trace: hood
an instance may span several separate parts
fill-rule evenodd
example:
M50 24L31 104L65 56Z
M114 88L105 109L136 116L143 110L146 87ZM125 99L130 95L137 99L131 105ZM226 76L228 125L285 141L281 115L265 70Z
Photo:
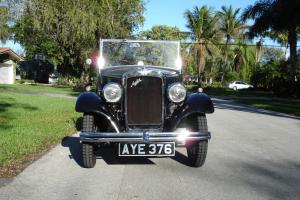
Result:
M116 78L121 78L125 75L134 76L152 76L173 77L177 77L180 75L180 71L178 71L174 69L157 67L149 66L140 66L132 65L130 66L117 66L106 68L101 70L101 76Z

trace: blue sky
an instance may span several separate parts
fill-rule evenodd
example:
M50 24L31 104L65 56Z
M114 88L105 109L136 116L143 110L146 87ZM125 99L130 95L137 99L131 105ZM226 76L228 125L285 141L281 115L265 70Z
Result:
M184 17L184 12L187 10L191 10L195 6L202 6L206 5L215 9L215 10L219 10L222 5L228 6L232 5L234 9L241 8L241 13L247 6L255 4L256 0L149 0L146 4L146 10L144 14L145 18L144 25L137 31L141 31L149 29L154 25L165 24L163 25L175 26L183 31L187 31L186 25L186 21ZM264 44L271 45L278 45L277 43L268 38L264 38ZM256 42L256 39L253 40Z
M24 52L24 51L21 45L17 43L14 43L14 41L10 40L5 43L7 44L2 44L0 41L0 47L8 47L12 49L17 53L20 54Z
M186 26L185 28L186 23L185 19L183 15L186 10L191 9L195 6L200 6L207 5L208 7L212 7L218 10L223 5L227 6L231 5L235 8L241 8L242 10L256 1L254 0L150 0L146 1L146 10L144 14L145 18L145 22L143 27L142 27L137 31L141 31L149 29L154 25L160 24L164 24L170 26L175 26L179 28L184 31L187 31ZM22 52L22 48L19 44L15 44L10 40L8 43L2 46L10 47L18 53ZM266 44L273 44L275 43L267 39L265 41Z
M191 10L195 6L200 6L207 5L208 7L212 7L216 9L220 9L222 5L228 6L231 5L235 8L241 8L242 10L256 1L254 0L149 0L146 4L145 21L144 25L140 30L150 29L154 25L159 24L163 24L171 26L175 26L179 28L184 31L186 29L185 25L186 23L185 19L183 15L187 9Z

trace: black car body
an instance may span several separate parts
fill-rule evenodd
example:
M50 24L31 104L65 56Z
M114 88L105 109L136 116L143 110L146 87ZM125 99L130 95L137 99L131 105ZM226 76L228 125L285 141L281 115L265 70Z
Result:
M85 167L93 167L96 161L95 150L105 143L119 143L119 156L174 156L176 146L186 146L189 160L192 166L202 166L205 161L207 150L207 143L211 136L207 129L206 113L214 113L214 108L211 100L205 93L187 93L181 82L182 76L180 65L180 43L176 41L144 41L122 40L100 40L99 75L96 92L84 92L78 98L76 104L76 111L84 114L83 121L83 129L80 133L80 139L82 144L83 162ZM177 63L179 67L171 67Z

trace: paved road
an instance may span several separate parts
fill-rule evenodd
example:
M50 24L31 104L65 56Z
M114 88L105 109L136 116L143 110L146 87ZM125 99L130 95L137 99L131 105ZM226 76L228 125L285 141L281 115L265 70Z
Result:
M99 154L102 158L98 158L96 167L92 169L80 168L81 162L79 158L78 140L76 136L66 138L55 148L46 155L34 163L12 181L0 188L0 199L23 199L33 200L38 199L131 199L203 199L207 200L226 199L281 199L300 199L300 119L276 113L263 111L220 100L215 100L216 112L208 117L209 128L214 135L209 145L208 160L203 168L192 168L185 165L186 161L184 149L179 149L177 155L174 159L168 158L144 159L116 159L110 156L113 154L109 148L102 150Z

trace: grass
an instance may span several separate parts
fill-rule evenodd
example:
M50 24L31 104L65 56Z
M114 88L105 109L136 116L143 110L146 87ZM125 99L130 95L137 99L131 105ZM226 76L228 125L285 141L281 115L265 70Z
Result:
M58 86L53 86L35 85L26 85L16 84L10 85L4 84L0 84L0 90L6 90L23 91L38 92L57 93L61 94L78 95L79 93L80 92L73 89L68 87Z
M26 94L16 94L1 92L0 97L0 176L5 177L12 176L25 165L36 155L48 149L59 142L66 136L75 132L75 122L80 115L74 111L75 100Z
M258 108L269 110L280 112L297 116L300 116L300 101L298 100L267 100L247 99L238 99L240 100L235 100L235 102L251 105Z
M248 90L239 90L235 91L231 89L227 88L218 88L210 87L204 89L204 93L206 93L209 95L216 96L220 96L237 97L272 97L273 95L272 91L266 91Z
M211 96L221 96L231 98L236 102L254 106L255 107L268 110L289 114L297 116L300 116L300 100L282 99L277 99L272 97L274 97L272 91L268 91L246 90L241 90L235 91L231 89L227 88L215 87L209 87L204 89L204 93L205 93ZM191 91L193 91L193 87L186 87ZM260 98L261 97L266 97L266 99ZM246 98L240 98L240 99L237 97L244 97ZM247 99L246 97L250 97L252 97ZM259 98L254 98L257 97Z

